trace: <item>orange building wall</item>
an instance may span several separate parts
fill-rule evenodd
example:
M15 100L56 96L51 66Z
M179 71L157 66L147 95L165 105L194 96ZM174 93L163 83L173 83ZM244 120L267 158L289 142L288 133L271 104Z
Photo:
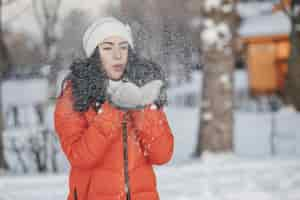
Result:
M282 37L283 36L277 37L268 36L270 37L258 37L248 38L244 41L247 45L247 63L249 82L251 92L253 95L266 94L274 93L274 92L282 90L283 88L288 66L287 63L290 47L288 36Z

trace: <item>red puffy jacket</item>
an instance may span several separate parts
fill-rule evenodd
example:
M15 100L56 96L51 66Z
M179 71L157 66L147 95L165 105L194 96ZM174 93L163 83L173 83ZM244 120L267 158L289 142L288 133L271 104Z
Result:
M126 111L122 111L112 106L106 101L101 107L101 112L97 112L91 107L86 111L82 113L74 111L72 105L72 91L71 82L67 82L62 95L57 99L55 107L54 118L55 128L58 135L62 149L70 163L69 186L68 200L126 200L126 190L124 166L124 147L122 120ZM129 177L129 194L132 200L159 200L156 178L152 165L154 164L159 165L166 163L171 159L173 152L173 137L165 114L162 108L152 110L148 105L143 111L129 111L130 116L127 120L127 143L128 161L126 165Z

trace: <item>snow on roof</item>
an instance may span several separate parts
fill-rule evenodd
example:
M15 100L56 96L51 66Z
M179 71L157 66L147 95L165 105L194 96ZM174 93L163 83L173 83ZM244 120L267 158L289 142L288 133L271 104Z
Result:
M46 101L48 97L48 83L46 79L40 79L34 78L36 79L22 80L12 80L4 81L2 85L2 99L4 107L8 106L9 105L29 105Z
M267 35L288 34L290 33L291 29L291 25L289 20L287 16L282 12L277 12L269 15L262 15L245 18L240 27L239 32L241 36L250 36Z
M255 16L262 15L270 14L272 13L273 3L271 2L239 2L237 6L237 11L238 9L239 14L242 18L246 18Z
M290 22L288 18L282 11L278 11L274 13L272 11L273 5L274 7L274 2L267 1L265 2L253 2L242 2L238 3L237 8L238 12L242 19L242 22L239 31L240 35L245 37L246 36L274 35L281 34L286 34L290 33L291 27ZM201 22L201 18L195 17L189 22L193 28L198 28ZM210 5L213 3L211 2L208 4ZM215 1L218 2L220 1Z

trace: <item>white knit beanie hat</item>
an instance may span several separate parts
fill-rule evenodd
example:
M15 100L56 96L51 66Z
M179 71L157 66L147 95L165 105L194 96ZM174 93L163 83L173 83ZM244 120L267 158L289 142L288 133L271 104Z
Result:
M113 36L119 36L127 40L132 49L134 48L132 34L130 26L127 23L126 25L117 19L113 17L104 17L97 20L88 27L83 36L83 48L87 57L90 57L94 50L97 46L101 42L108 37Z

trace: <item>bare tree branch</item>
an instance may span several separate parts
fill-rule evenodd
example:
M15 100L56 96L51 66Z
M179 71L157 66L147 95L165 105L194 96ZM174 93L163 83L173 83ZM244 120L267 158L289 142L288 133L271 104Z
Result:
M55 15L53 15L53 22L57 22L58 20L58 12L59 9L61 5L62 0L57 0L57 4L56 2L54 10L58 11L56 12L55 11Z
M44 0L42 2L42 9L44 16L46 25L47 24L51 24L50 21L51 16L50 13L50 8L51 10L50 6L49 9L46 4L46 1ZM45 24L44 25L45 27Z
M33 8L33 12L35 16L35 18L40 27L43 27L43 21L42 21L43 19L40 13L39 12L40 10L38 4L39 0L33 0L32 3Z
M56 95L56 89L55 84L51 84L56 82L58 69L59 67L59 54L57 48L59 37L56 31L58 26L59 18L59 11L61 4L62 0L32 0L33 4L34 14L37 21L39 25L42 36L42 40L43 44L42 44L44 51L44 55L46 59L44 62L51 65L51 71L48 76L48 80L53 87L50 87L49 90L50 96L53 97Z
M37 21L40 27L42 34L47 56L51 58L50 54L50 50L54 44L57 39L55 35L55 28L57 24L58 20L59 9L61 4L61 0L45 1L47 0L32 0L33 4L34 14Z
M19 0L7 0L2 2L2 6L6 6Z
M26 5L23 9L19 11L13 16L3 22L4 24L4 26L10 23L16 19L29 9L31 6L29 3L28 5Z
M2 22L2 12L3 4L2 0L0 0L0 87L2 83L1 82L3 76L8 72L9 68L11 62L7 46L5 43L3 35ZM2 116L3 109L2 108L2 104L1 91L0 94L0 169L8 169L9 167L7 162L5 158L4 149L3 133L4 131L4 120Z

